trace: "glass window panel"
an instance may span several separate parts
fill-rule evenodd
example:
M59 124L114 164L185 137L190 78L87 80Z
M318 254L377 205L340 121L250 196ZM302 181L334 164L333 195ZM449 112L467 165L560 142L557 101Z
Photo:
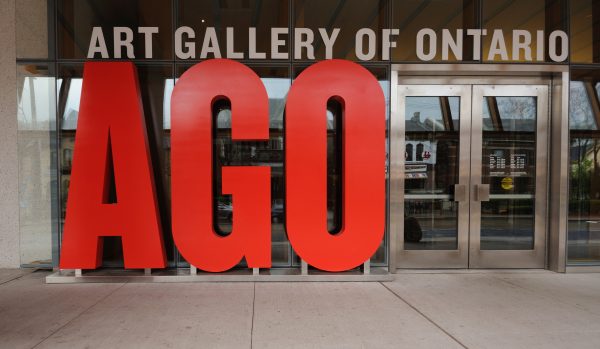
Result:
M600 76L596 69L574 69L572 73L569 120L570 124L570 166L568 226L568 265L600 264L600 131L597 124L600 117L599 86Z
M137 31L139 27L158 27L159 33L153 35L152 46L153 59L171 59L173 49L172 0L57 0L57 19L58 57L64 59L82 59L87 58L88 50L92 36L93 27L98 26L102 28L110 58L114 58L114 41L113 28L118 27L127 27L133 30L133 43L135 59L145 59L145 36ZM123 58L127 59L127 51L123 47L121 51ZM101 58L99 53L93 58Z
M437 53L433 61L442 61L441 44L442 29L449 29L455 39L457 29L476 28L475 21L475 2L460 0L435 0L431 1L413 0L394 0L393 4L392 27L400 30L397 47L392 49L392 60L397 61L419 61L416 55L416 39L418 31L424 28L431 28L438 34ZM463 60L470 60L472 56L472 42L465 36L463 55ZM450 62L456 60L453 54L449 55Z
M428 97L410 96L406 98L405 115L406 138L405 151L405 198L404 249L409 250L456 250L458 242L458 203L454 201L454 185L458 184L459 166L460 123L460 97L448 97L444 96Z
M234 34L234 51L244 53L244 59L249 59L249 27L256 28L256 52L265 53L267 59L271 59L271 28L289 28L289 1L271 0L221 0L213 1L179 0L178 5L178 27L187 26L193 29L195 34L195 39L185 39L195 42L196 48L195 58L200 59L200 52L207 27L215 28L222 58L226 56L227 35L226 33L227 27L232 27ZM281 39L287 43L280 47L280 52L289 52L290 35L281 35ZM215 58L210 53L207 58Z
M594 5L594 0L570 0L570 26L571 58L571 62L588 63L597 62L599 57L594 58L594 21L599 21L596 17L600 16L599 12L600 8L596 9L597 16L594 16L594 8L599 5Z
M537 111L536 100L529 97L486 97L486 102L483 109L483 127L484 131L525 131L534 132L536 128L536 113ZM496 114L490 114L490 108L495 108Z
M35 65L18 65L17 72L18 108L17 112L18 124L19 186L20 250L21 264L25 265L46 266L52 266L52 242L53 234L57 233L57 222L54 216L54 210L56 206L57 185L55 171L56 147L55 78L47 65L41 64Z
M481 203L481 250L533 250L535 221L536 165L536 137L537 101L536 97L483 97L483 152L482 183L490 185L490 200Z
M143 107L146 121L150 151L153 167L161 217L163 224L163 237L169 265L175 265L174 250L170 226L168 198L169 179L166 174L170 173L167 161L168 135L164 134L163 128L164 122L163 117L165 92L172 84L172 69L170 65L139 65L137 68ZM81 96L83 65L79 64L65 64L59 66L57 77L58 96L57 100L60 119L60 126L59 165L61 193L60 198L61 204L60 219L64 223L67 196L69 187L73 153L79 110L79 101ZM105 238L103 266L108 267L122 267L123 263L121 242L119 238Z
M568 253L568 264L600 264L600 171L598 161L598 154L600 150L600 135L597 130L585 135L576 133L572 130L570 143L571 149L569 195Z
M387 68L379 67L366 67L375 76L379 83L381 87L384 94L386 109L386 120L388 120L390 111L389 109L390 103L390 87L389 74ZM372 257L371 262L372 266L382 266L386 265L387 261L387 243L389 236L389 234L386 230L384 238L381 243L378 249ZM388 136L388 132L386 132L386 153L390 154L387 150L388 144L387 138ZM388 168L386 162L386 169Z
M376 45L376 55L372 60L381 60L381 30L388 27L387 13L388 1L384 0L358 0L336 1L308 0L293 0L294 16L294 28L311 28L315 35L315 59L320 60L325 58L325 48L317 28L325 28L330 36L333 28L341 28L333 49L333 58L353 60L358 60L355 51L355 33L362 28L370 28L375 32L378 39ZM304 53L303 59L307 59ZM366 47L366 40L363 46Z
M339 101L330 98L327 104L327 199L327 209L328 213L327 226L328 231L332 234L338 234L342 229L343 218L342 201L343 179L342 172L343 126L343 107Z
M16 50L17 58L26 59L40 59L55 58L49 54L49 50L53 50L54 43L49 41L48 29L49 27L48 23L49 19L48 5L49 1L45 0L20 0L15 2L16 45Z
M564 1L560 0L550 2L545 0L530 0L526 1L510 0L482 0L482 27L487 30L487 35L482 38L482 61L515 61L520 62L527 61L524 50L520 50L514 58L512 53L513 35L513 29L527 30L532 35L531 50L531 59L536 62L537 39L537 30L545 30L544 45L545 56L541 61L548 60L547 55L548 48L546 43L549 33L555 30L568 31ZM493 34L496 29L502 29L509 59L502 59L500 54L489 57ZM556 52L561 52L559 47Z
M580 130L597 130L598 128L594 114L593 114L591 105L587 90L584 82L580 81L572 81L570 85L569 108L569 125L571 130L579 129Z
M406 131L410 132L429 131L451 131L459 128L459 109L460 97L408 97L408 101L406 107ZM444 108L449 108L449 112L443 112Z

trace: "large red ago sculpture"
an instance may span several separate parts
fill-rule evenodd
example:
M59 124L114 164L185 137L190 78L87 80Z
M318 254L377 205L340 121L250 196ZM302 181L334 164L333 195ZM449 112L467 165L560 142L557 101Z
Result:
M380 84L365 68L349 61L331 60L317 63L305 70L294 82L288 96L285 120L286 230L294 251L311 266L328 271L343 271L359 266L371 257L381 242L384 233L385 203L385 102ZM270 168L263 166L232 166L222 168L222 188L213 188L213 135L215 119L212 108L223 99L231 104L233 141L269 139L268 97L264 85L253 71L241 63L224 59L203 61L186 71L176 83L171 100L171 187L173 237L179 251L189 263L205 271L218 272L232 268L245 258L249 268L267 268L271 266L271 207ZM135 67L127 62L85 63L83 85L60 265L64 269L93 269L101 265L102 236L121 236L126 268L163 268L166 264L147 137ZM342 105L342 226L339 233L331 234L327 229L327 102L333 98ZM214 229L213 198L214 189L233 196L233 231L227 236L218 235ZM110 202L111 162L114 166L116 202Z

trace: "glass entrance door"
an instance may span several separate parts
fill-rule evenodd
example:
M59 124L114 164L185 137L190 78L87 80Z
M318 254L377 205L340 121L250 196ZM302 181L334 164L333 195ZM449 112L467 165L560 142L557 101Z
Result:
M548 90L546 85L400 85L398 89L398 108L392 117L391 152L391 226L397 235L397 268L544 268L545 246Z
M546 178L548 165L547 152L548 86L480 86L473 86L472 117L471 178L472 193L470 207L470 238L469 267L474 268L543 268L545 260L545 230L547 195Z
M468 264L469 201L471 98L471 87L458 85L398 86L398 111L392 118L391 156L392 160L391 176L394 187L391 192L391 226L396 231L399 244L398 266L406 268L466 268Z

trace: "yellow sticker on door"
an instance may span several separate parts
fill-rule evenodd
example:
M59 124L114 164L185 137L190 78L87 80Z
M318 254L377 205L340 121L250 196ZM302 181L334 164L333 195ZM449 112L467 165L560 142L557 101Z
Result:
M513 184L513 179L510 177L504 177L501 181L501 185L504 190L509 190L513 189L514 185Z

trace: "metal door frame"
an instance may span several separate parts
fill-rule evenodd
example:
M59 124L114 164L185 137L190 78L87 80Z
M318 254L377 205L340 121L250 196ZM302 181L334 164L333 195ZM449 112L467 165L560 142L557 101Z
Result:
M473 85L472 101L471 150L471 177L470 218L469 268L544 268L545 264L546 246L547 195L548 159L548 127L550 120L548 110L548 85L529 85L527 79L520 85ZM535 180L536 184L535 199L534 245L532 250L481 250L480 246L481 220L481 203L476 194L476 186L481 185L482 173L483 151L482 147L483 133L482 113L483 109L483 98L488 96L493 97L512 97L529 96L536 97L536 171Z
M526 77L533 84L539 84L534 80L545 81L550 80L550 121L548 125L549 141L549 150L548 157L549 163L548 194L548 210L545 267L556 272L565 272L566 268L567 207L568 203L568 169L569 147L568 120L568 104L570 75L568 65L538 64L393 64L390 79L390 103L391 120L397 119L398 107L397 84L452 84L464 81L477 81L473 84L514 84ZM390 173L389 212L389 240L388 251L390 272L395 273L398 267L397 254L399 242L396 233L403 224L391 212L398 212L399 205L403 209L403 201L397 199L399 182ZM398 131L390 123L389 142ZM394 167L390 160L390 168Z
M390 197L397 212L389 217L395 222L398 245L397 254L398 268L543 268L545 264L546 201L548 165L548 85L531 85L529 79L520 79L520 85L479 85L475 84L437 85L397 85L398 112L391 121L393 133L390 141L391 177L395 194ZM459 180L457 184L464 188L466 199L459 199L457 237L458 241L456 250L405 250L403 237L404 205L405 162L403 155L405 151L405 98L413 96L427 97L450 96L461 97L460 110ZM536 96L536 176L534 245L532 250L480 250L481 205L474 188L481 184L482 171L482 141L483 131L481 118L483 105L483 96Z

